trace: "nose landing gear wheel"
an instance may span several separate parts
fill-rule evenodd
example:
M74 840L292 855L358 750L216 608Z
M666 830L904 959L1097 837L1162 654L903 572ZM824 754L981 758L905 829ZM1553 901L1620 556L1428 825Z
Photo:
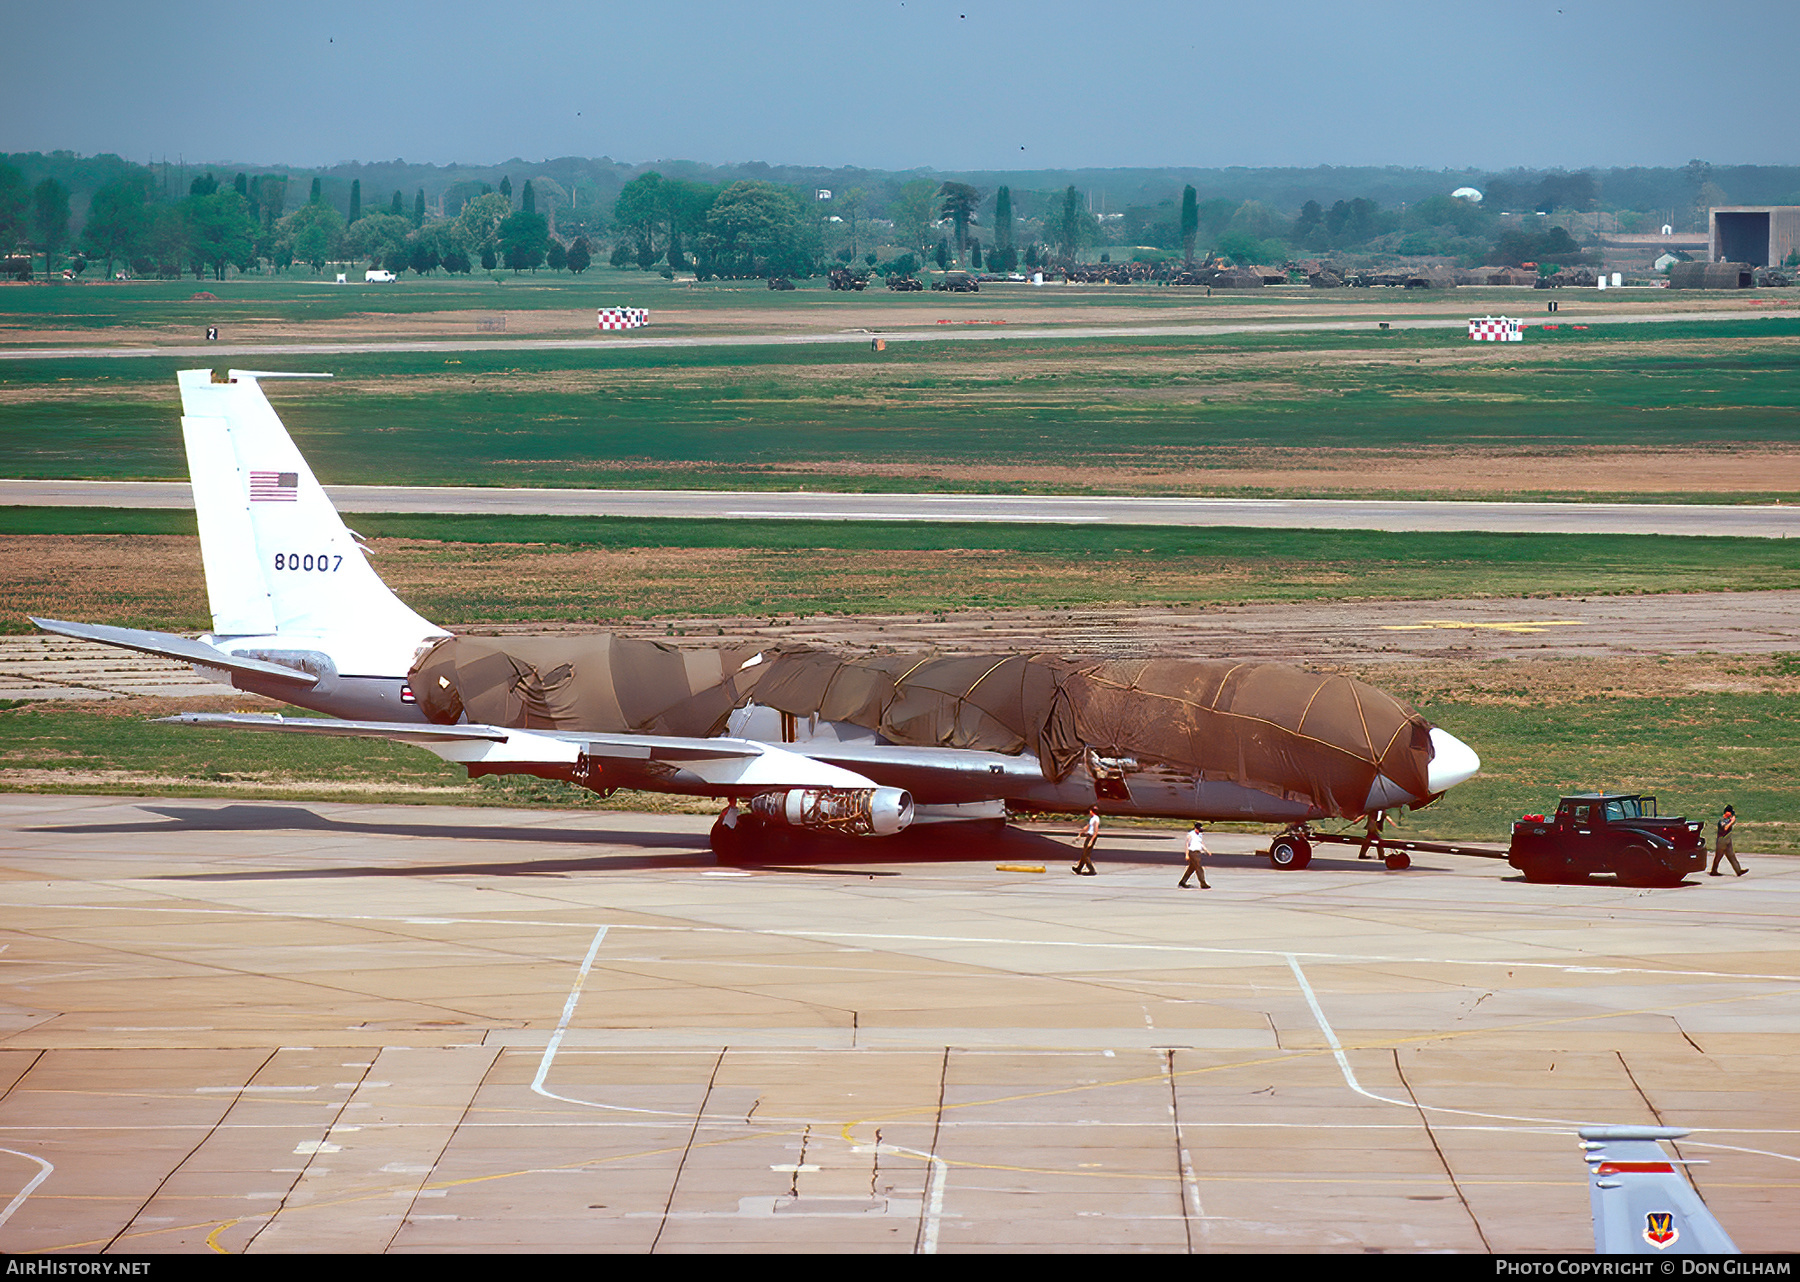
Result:
M1411 866L1411 860L1409 854L1402 852L1388 853L1384 859L1385 867L1390 870L1405 870Z

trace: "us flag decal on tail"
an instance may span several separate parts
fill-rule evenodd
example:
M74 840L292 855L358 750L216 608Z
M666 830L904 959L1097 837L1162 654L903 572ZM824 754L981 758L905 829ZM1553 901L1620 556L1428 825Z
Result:
M298 474L294 472L252 471L250 475L250 501L297 501Z

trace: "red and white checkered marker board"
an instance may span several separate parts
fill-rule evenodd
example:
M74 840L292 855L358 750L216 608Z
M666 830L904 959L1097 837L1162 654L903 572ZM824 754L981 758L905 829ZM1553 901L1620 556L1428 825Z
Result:
M622 307L612 307L598 309L597 323L599 330L621 330L638 328L647 325L649 321L649 310L644 308Z
M1468 335L1472 341L1522 342L1522 325L1519 320L1502 317L1469 318Z

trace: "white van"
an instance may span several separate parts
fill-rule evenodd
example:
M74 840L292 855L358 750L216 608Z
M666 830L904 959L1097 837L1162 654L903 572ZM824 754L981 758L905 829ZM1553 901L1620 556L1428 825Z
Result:
M395 273L386 270L372 269L365 272L365 281L371 283L395 283L398 279Z

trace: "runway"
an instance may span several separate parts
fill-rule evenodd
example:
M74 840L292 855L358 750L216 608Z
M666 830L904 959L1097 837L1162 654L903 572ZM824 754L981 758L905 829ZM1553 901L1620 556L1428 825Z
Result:
M1276 872L1248 854L1256 838L1221 834L1209 891L1175 889L1181 859L1173 832L1109 830L1094 879L1070 878L1061 835L1021 834L994 848L949 835L905 853L795 867L719 867L704 850L704 819L625 813L179 801L0 795L0 968L0 1251L235 1252L657 1251L1582 1251L1592 1247L1578 1122L1663 1123L1696 1128L1679 1152L1716 1216L1747 1251L1792 1251L1800 1202L1800 951L1791 928L1800 882L1794 860L1752 857L1749 875L1664 891L1523 884L1501 863L1427 858L1404 874L1321 855L1306 872Z
M826 332L650 336L618 334L581 338L493 339L455 338L342 342L214 343L135 346L0 347L0 360L173 358L214 360L247 357L500 351L650 350L671 348L867 344L878 337L889 343L915 342L1149 338L1201 338L1253 333L1282 334L1400 330L1465 329L1466 316L1379 319L1378 316L1315 321L1248 321L1147 325L1009 325L908 329L862 328ZM1580 314L1559 313L1559 324L1596 325L1800 319L1800 310L1749 306L1733 312L1697 311L1611 314L1582 307Z
M1659 534L1777 538L1800 537L1800 505L1706 505L1326 499L1305 500L1107 496L624 490L474 487L325 486L326 491L341 512L718 519L777 519L1044 523L1380 530L1403 532L1464 531L1587 534ZM0 479L0 506L79 506L136 508L192 508L189 483Z

